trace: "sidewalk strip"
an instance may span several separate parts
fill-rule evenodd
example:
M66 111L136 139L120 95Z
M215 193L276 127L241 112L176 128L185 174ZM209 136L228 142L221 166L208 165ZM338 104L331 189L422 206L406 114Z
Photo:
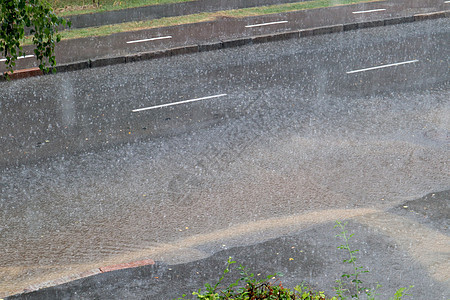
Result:
M34 57L34 55L25 55L17 58L18 60L21 59ZM4 59L0 59L0 62L3 62L7 60L6 58L2 58Z
M357 11L351 12L354 14L359 14L368 13L375 12L384 11L387 9L374 9L370 10L362 11Z
M288 21L278 21L274 22L263 23L257 24L244 26L247 28L257 27L271 25L286 23L288 23Z
M136 112L148 110L165 107L181 104L199 101L204 100L221 97L228 95L226 94L220 94L218 95L210 96L199 98L187 100L171 103L154 106L144 108L136 109L132 110L132 112Z
M138 43L150 41L166 39L170 39L173 37L171 36L164 36L162 37L158 37L146 39L138 40L128 41L126 42L127 44Z
M361 72L367 71L384 68L396 66L413 63L420 61L418 60L410 60L412 61L408 61L396 63L384 65L362 69L346 72L347 74L351 74Z

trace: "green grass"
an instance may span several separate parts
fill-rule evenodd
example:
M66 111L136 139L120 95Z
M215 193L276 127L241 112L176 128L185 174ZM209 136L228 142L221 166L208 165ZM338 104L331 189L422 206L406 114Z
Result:
M196 1L194 0L95 0L94 4L93 0L49 0L50 5L54 10L58 16L66 16L80 14L84 14L107 11L138 7L175 3L183 2Z
M262 15L269 14L281 13L293 11L312 9L327 7L339 6L355 4L359 3L372 2L377 2L383 0L312 0L314 1L309 1L276 5L256 7L249 8L230 11L230 17L241 17Z
M72 39L96 36L104 36L116 33L130 31L136 31L146 29L179 25L210 21L222 17L241 18L249 16L257 16L278 13L311 9L335 6L339 6L360 3L382 1L380 0L313 0L311 1L285 4L241 9L208 13L203 13L174 17L164 18L138 22L131 22L90 28L67 30L60 32L62 39ZM30 39L25 42L30 44Z

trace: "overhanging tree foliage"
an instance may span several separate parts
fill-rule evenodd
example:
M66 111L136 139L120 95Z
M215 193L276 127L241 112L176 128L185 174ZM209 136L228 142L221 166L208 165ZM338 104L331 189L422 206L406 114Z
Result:
M0 54L6 58L5 63L8 71L12 71L18 58L25 55L21 45L27 31L32 35L32 43L35 45L34 54L39 62L39 68L47 73L50 67L56 64L54 53L55 44L60 41L60 36L57 32L60 25L67 25L66 21L62 18L56 16L49 4L46 0L0 0Z

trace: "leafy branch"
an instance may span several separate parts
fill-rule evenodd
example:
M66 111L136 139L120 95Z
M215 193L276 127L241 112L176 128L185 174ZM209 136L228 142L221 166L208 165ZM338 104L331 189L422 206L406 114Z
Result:
M59 42L61 38L58 32L58 26L70 26L70 23L55 14L49 4L46 0L0 0L0 52L6 58L5 62L7 71L12 72L18 58L25 56L21 43L29 30L29 35L33 35L32 42L35 47L34 54L39 62L39 68L46 73L50 70L50 66L55 66L56 64L54 53L55 44Z

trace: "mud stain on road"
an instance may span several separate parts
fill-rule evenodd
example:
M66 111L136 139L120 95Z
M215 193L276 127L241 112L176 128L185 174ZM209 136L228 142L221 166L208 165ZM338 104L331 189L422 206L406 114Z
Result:
M372 209L334 209L314 211L309 213L245 223L209 233L192 235L170 243L165 243L144 249L102 258L101 262L96 262L76 264L68 264L63 267L58 263L54 265L50 264L46 266L36 265L0 267L0 273L9 275L0 288L5 291L1 297L9 295L36 290L93 275L100 273L98 269L104 266L131 262L150 258L156 261L172 264L180 264L206 258L213 254L198 249L207 244L214 244L219 251L221 246L232 247L259 243L315 225L338 220L349 219L365 215L372 215L380 211ZM8 285L7 282L15 282L15 285Z

